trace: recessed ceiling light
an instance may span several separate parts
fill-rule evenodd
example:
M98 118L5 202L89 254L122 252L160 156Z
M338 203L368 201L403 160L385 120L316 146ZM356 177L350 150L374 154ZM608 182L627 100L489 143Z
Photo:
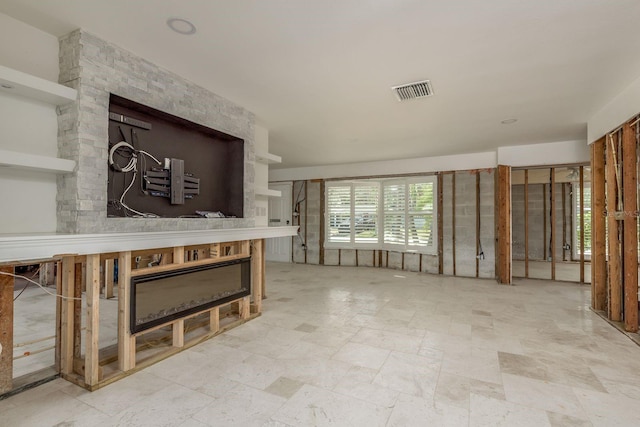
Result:
M1 85L0 83L0 87L2 87L4 89L13 89L14 87L15 86L6 83L2 83Z
M194 24L187 20L179 18L171 18L167 20L167 25L174 31L180 34L187 35L191 35L196 33L196 28Z
M511 119L506 119L501 121L501 123L506 125L507 124L512 124L518 121L518 119L514 118L509 118Z

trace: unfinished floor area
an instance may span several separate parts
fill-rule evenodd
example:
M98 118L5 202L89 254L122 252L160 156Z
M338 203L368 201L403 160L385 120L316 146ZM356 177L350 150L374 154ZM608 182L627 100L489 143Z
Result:
M0 401L0 424L15 426L51 425L202 426L206 425L281 426L320 425L375 426L444 425L459 426L640 426L640 347L590 310L590 288L584 285L536 280L516 280L514 286L497 285L493 280L456 278L367 267L335 267L272 263L267 265L267 293L262 316L93 393L60 379Z

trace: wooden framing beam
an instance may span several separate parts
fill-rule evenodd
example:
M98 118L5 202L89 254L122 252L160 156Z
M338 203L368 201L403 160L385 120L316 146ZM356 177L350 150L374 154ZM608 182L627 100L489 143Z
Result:
M562 260L567 261L565 245L566 241L567 228L566 213L566 183L562 182L561 185L561 193L562 215Z
M127 371L135 368L136 359L135 355L136 347L136 339L132 335L130 331L130 309L131 295L130 291L131 271L131 251L120 252L118 260L118 366L121 371Z
M319 235L319 265L324 265L325 261L325 251L324 247L325 233L326 220L325 215L325 181L321 179L320 184L320 215L319 222L320 220ZM375 265L375 259L374 261L374 267Z
M585 248L584 243L585 235L584 228L585 230L584 209L584 167L580 165L579 170L579 180L580 192L579 196L580 204L580 233L579 237L580 253L580 283L584 283L584 278L585 258L584 254Z
M509 284L512 282L512 272L511 268L512 256L511 225L511 167L503 165L498 165L496 176L496 202L497 242L497 272L496 270L498 283Z
M14 306L13 302L14 286L14 277L10 275L14 274L14 266L0 266L0 272L5 273L0 276L0 379L0 394L11 391L13 387L13 341L14 319Z
M104 295L105 299L109 299L114 297L114 282L115 284L114 275L114 259L106 259L104 262Z
M452 202L452 266L453 276L456 276L456 224L456 180L455 178L457 173L453 172L452 175L452 194L451 198Z
M85 383L90 386L98 384L99 380L99 311L100 289L100 258L99 254L93 254L86 257L86 306L85 359Z
M255 312L260 313L262 309L262 294L263 270L262 270L264 254L263 250L264 246L264 239L253 240L253 251L251 260L252 264L251 268L252 274L252 293Z
M547 218L548 214L547 209L547 196L546 191L547 185L542 183L543 195L543 232L542 236L543 240L543 261L547 261L548 257L547 256Z
M604 311L607 306L607 281L606 240L606 227L605 214L606 210L605 201L605 138L603 137L591 145L591 184L592 194L591 198L592 204L592 236L591 269L592 309L599 311Z
M78 257L74 257L74 287L73 296L78 299L73 300L74 308L73 331L74 336L73 343L73 357L77 359L81 358L82 334L82 296L84 284L84 269L83 260L79 261Z
M443 174L441 171L437 176L437 217L438 245L438 274L443 274L444 269L443 256L444 256L443 249L444 240L443 233Z
M74 330L74 323L75 317L74 312L74 308L75 286L75 263L73 255L62 258L61 265L62 287L62 295L66 298L62 300L61 310L60 365L62 375L70 375L73 371L74 347L74 341L75 337Z
M524 173L524 224L525 228L524 233L525 268L525 278L529 278L529 223L528 225L529 217L528 213L529 199L529 188L528 181L529 177L528 174L529 170L525 168Z
M476 216L476 239L475 262L475 270L476 268L475 277L479 277L479 264L480 242L480 213L480 175L478 171L475 171L476 181L475 191L476 193L476 208L475 212Z
M550 222L551 262L551 280L556 280L556 231L555 227L556 223L556 211L555 182L555 168L550 168L551 173L550 188L550 205L551 215Z
M621 279L621 258L618 223L614 215L617 207L617 181L616 176L617 156L616 151L617 137L609 139L606 151L606 193L607 215L608 237L608 248L609 260L608 264L609 294L609 318L614 321L621 321L621 316L622 286Z
M637 200L638 196L637 177L637 145L635 131L628 123L623 126L622 137L622 163L623 199L624 215L623 224L624 272L624 322L625 330L629 332L638 332L638 232L637 213L638 205Z
M177 319L172 325L172 346L175 347L180 348L184 347L184 319Z

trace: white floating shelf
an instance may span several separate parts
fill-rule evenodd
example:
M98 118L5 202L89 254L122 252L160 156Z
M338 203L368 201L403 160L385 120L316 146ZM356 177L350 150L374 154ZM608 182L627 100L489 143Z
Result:
M281 191L273 190L266 188L257 187L255 190L255 194L258 196L277 197L281 197Z
M77 91L71 88L3 66L0 66L0 91L5 93L18 95L46 102L55 105L63 105L75 101L77 97Z
M56 173L69 173L74 171L76 165L76 161L53 157L36 155L17 152L4 150L0 150L0 167L5 168L9 167L11 168L31 170Z
M270 164L274 164L281 163L283 159L279 156L272 154L269 153L256 151L255 155L256 159L256 161L263 163Z

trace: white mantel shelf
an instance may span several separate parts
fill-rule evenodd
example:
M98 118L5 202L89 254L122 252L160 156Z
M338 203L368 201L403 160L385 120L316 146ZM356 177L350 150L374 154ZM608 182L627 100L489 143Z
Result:
M58 234L0 235L0 263L9 264L13 262L19 263L31 260L41 260L52 259L62 255L81 255L160 248L235 241L295 236L297 232L297 225L286 227L264 227L202 230L158 232L115 233L103 234Z
M34 99L54 105L63 105L75 101L77 97L77 92L75 89L16 70L4 66L0 66L0 90L7 93L18 95Z
M12 168L54 173L69 173L75 171L76 162L72 160L64 159L53 157L29 154L5 150L0 149L0 167L12 167Z

